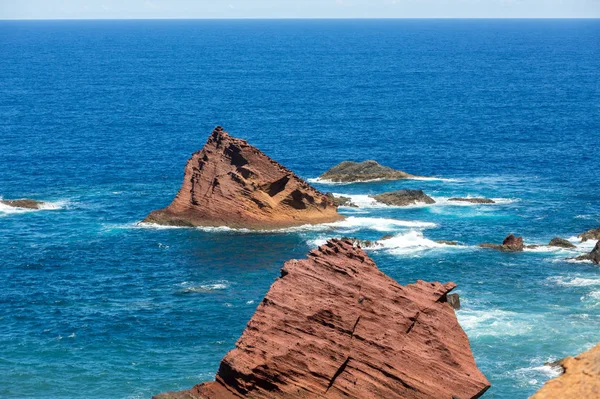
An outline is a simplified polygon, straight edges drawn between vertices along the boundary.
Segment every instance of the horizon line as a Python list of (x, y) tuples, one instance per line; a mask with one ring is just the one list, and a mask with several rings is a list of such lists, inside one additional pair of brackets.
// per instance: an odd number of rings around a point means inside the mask
[(595, 20), (600, 19), (600, 16), (594, 17), (581, 16), (561, 17), (545, 17), (541, 16), (525, 17), (496, 17), (480, 16), (478, 17), (196, 17), (156, 17), (152, 18), (136, 17), (94, 18), (79, 18), (75, 17), (57, 18), (0, 18), (0, 21), (153, 21), (176, 20), (198, 21), (219, 20)]

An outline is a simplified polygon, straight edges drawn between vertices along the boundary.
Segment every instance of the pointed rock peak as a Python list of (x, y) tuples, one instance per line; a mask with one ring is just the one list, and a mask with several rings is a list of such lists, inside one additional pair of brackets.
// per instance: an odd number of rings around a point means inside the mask
[(343, 218), (337, 211), (337, 206), (334, 201), (308, 184), (291, 171), (270, 158), (258, 149), (250, 145), (244, 140), (229, 135), (221, 126), (217, 126), (212, 132), (203, 148), (192, 155), (185, 168), (183, 184), (173, 202), (166, 208), (152, 212), (145, 218), (144, 222), (168, 225), (193, 226), (226, 226), (238, 228), (263, 229), (275, 229), (307, 224), (333, 222)]
[(346, 398), (427, 399), (450, 398), (479, 399), (490, 383), (476, 367), (467, 337), (461, 328), (445, 295), (456, 285), (421, 281), (403, 286), (381, 272), (365, 252), (350, 241), (333, 239), (311, 252), (306, 259), (288, 261), (259, 306), (233, 349), (223, 358), (214, 382), (200, 384), (188, 391), (162, 394), (155, 397), (162, 399), (186, 398), (191, 399), (232, 399), (242, 397), (254, 399)]

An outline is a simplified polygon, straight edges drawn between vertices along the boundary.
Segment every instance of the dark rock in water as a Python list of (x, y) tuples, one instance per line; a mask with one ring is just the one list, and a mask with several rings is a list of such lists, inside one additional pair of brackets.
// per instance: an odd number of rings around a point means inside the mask
[(510, 233), (504, 240), (502, 244), (496, 244), (484, 243), (479, 245), (480, 247), (485, 248), (490, 248), (505, 252), (516, 252), (523, 251), (524, 248), (523, 239), (522, 237), (517, 237)]
[(487, 198), (460, 198), (454, 197), (456, 198), (449, 198), (448, 202), (449, 201), (465, 202), (481, 204), (493, 204), (496, 202), (492, 200)]
[(593, 250), (588, 254), (582, 255), (576, 258), (576, 260), (589, 260), (596, 264), (600, 264), (600, 241), (598, 241), (595, 246)]
[(357, 246), (361, 248), (370, 248), (378, 246), (378, 245), (377, 241), (369, 240), (364, 240), (352, 237), (342, 237), (341, 240), (343, 241), (350, 242), (355, 246)]
[(390, 239), (394, 237), (395, 236), (391, 234), (387, 234), (383, 236), (380, 239), (380, 241), (386, 240)]
[(453, 293), (455, 294), (447, 294), (447, 302), (451, 305), (453, 309), (458, 310), (461, 308), (459, 294)]
[(354, 203), (353, 203), (350, 197), (340, 196), (334, 196), (332, 192), (331, 194), (330, 192), (325, 194), (336, 206), (359, 207)]
[(305, 259), (288, 261), (262, 301), (233, 349), (222, 359), (215, 381), (203, 383), (183, 392), (157, 395), (155, 399), (233, 399), (238, 398), (261, 399), (360, 399), (369, 398), (402, 399), (477, 399), (491, 386), (475, 364), (467, 336), (461, 328), (452, 307), (447, 303), (447, 294), (455, 287), (454, 283), (423, 282), (402, 286), (381, 272), (364, 251), (348, 242), (332, 240), (312, 252)]
[(600, 240), (600, 227), (598, 228), (589, 230), (583, 233), (578, 236), (581, 240), (583, 242), (590, 240)]
[(600, 343), (593, 348), (574, 357), (568, 357), (555, 363), (563, 369), (563, 373), (559, 376), (546, 382), (544, 386), (533, 395), (529, 399), (595, 399), (600, 398)]
[(459, 245), (458, 242), (454, 241), (444, 240), (437, 240), (434, 242), (441, 244), (453, 246), (455, 246)]
[(555, 237), (549, 242), (548, 246), (558, 247), (565, 248), (576, 248), (576, 246), (572, 244), (572, 243), (565, 239), (557, 237)]
[(436, 202), (432, 198), (427, 195), (421, 190), (398, 190), (400, 191), (389, 192), (371, 196), (373, 198), (378, 202), (388, 205), (395, 206), (404, 206), (416, 204), (421, 203), (429, 204), (433, 204)]
[(0, 204), (1, 203), (5, 205), (17, 208), (34, 209), (40, 209), (43, 204), (43, 202), (30, 199), (18, 199), (16, 200), (0, 200)]
[(209, 137), (203, 149), (193, 154), (185, 167), (184, 180), (180, 190), (171, 204), (166, 208), (151, 212), (143, 222), (167, 225), (196, 226), (224, 226), (255, 229), (274, 229), (300, 225), (333, 222), (344, 218), (337, 211), (337, 206), (326, 196), (311, 186), (295, 174), (243, 140), (231, 136), (218, 125)]
[(368, 160), (359, 163), (350, 161), (345, 161), (331, 168), (320, 176), (321, 179), (336, 182), (356, 182), (382, 179), (387, 180), (394, 180), (417, 177), (399, 170), (395, 170), (389, 167), (383, 166), (372, 160)]

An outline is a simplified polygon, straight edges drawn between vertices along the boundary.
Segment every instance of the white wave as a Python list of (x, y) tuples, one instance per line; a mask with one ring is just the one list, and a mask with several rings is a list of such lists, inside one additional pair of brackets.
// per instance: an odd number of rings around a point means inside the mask
[(546, 280), (554, 284), (565, 287), (581, 287), (596, 286), (600, 286), (600, 278), (584, 278), (580, 277), (560, 276), (556, 276), (552, 277), (548, 277)]
[(382, 181), (395, 181), (410, 180), (431, 181), (454, 182), (463, 181), (460, 179), (452, 178), (430, 177), (420, 177), (416, 176), (414, 177), (410, 177), (399, 179), (384, 179), (380, 178), (376, 179), (363, 180), (351, 182), (339, 182), (326, 179), (322, 179), (319, 177), (315, 178), (311, 178), (305, 179), (311, 183), (315, 183), (331, 185), (342, 185), (366, 183)]
[(532, 248), (524, 248), (523, 252), (544, 253), (551, 253), (559, 255), (568, 256), (573, 256), (573, 254), (578, 252), (576, 248), (566, 248), (544, 245), (546, 244), (534, 244), (539, 246)]
[(424, 237), (422, 232), (413, 230), (406, 233), (397, 235), (388, 239), (376, 241), (376, 246), (369, 248), (364, 248), (367, 250), (378, 250), (382, 249), (391, 254), (399, 254), (399, 255), (421, 251), (436, 248), (444, 248), (448, 249), (453, 248), (457, 248), (460, 246), (454, 246), (438, 243)]
[(475, 310), (463, 308), (456, 312), (460, 324), (470, 338), (474, 338), (488, 336), (516, 336), (529, 333), (534, 328), (536, 315), (527, 314), (523, 314), (492, 308), (484, 310)]
[(489, 198), (495, 202), (491, 204), (485, 204), (468, 202), (464, 201), (450, 201), (449, 198), (483, 198), (481, 197), (465, 196), (467, 197), (432, 197), (437, 203), (431, 205), (439, 205), (462, 206), (484, 206), (503, 205), (513, 203), (521, 200), (517, 198)]
[(463, 179), (453, 178), (430, 177), (420, 177), (414, 176), (416, 177), (412, 177), (404, 179), (405, 180), (411, 180), (432, 181), (453, 182), (459, 182), (463, 181)]
[(182, 293), (202, 293), (220, 290), (224, 290), (228, 289), (230, 285), (228, 281), (224, 280), (218, 280), (218, 281), (203, 283), (204, 284), (194, 285), (189, 282), (184, 282), (178, 285), (182, 287), (180, 291)]
[[(373, 198), (369, 195), (363, 194), (353, 194), (333, 193), (334, 196), (339, 197), (346, 197), (350, 198), (351, 202), (358, 206), (360, 208), (386, 208), (390, 206), (378, 202)], [(346, 208), (353, 208), (351, 207), (343, 206)]]
[[(377, 201), (369, 195), (365, 194), (355, 194), (333, 193), (334, 196), (341, 197), (341, 196), (350, 198), (351, 201), (360, 208), (418, 208), (425, 207), (448, 206), (465, 207), (484, 206), (503, 205), (512, 203), (520, 200), (521, 199), (498, 198), (490, 198), (496, 203), (492, 204), (483, 204), (460, 201), (449, 201), (450, 197), (437, 197), (439, 196), (432, 197), (436, 202), (432, 204), (428, 204), (421, 202), (404, 206), (387, 205)], [(343, 206), (341, 207), (345, 209), (357, 209), (351, 207)], [(473, 198), (471, 197), (463, 197), (466, 198)]]
[(420, 221), (410, 221), (387, 218), (380, 218), (358, 217), (351, 216), (341, 221), (315, 226), (327, 226), (335, 229), (342, 228), (362, 228), (379, 231), (393, 231), (400, 227), (429, 228), (433, 228), (437, 226), (436, 223)]

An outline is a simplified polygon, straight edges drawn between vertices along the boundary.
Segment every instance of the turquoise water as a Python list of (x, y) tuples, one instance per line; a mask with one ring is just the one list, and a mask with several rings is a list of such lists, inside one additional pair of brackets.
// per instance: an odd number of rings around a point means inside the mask
[[(213, 378), (222, 356), (231, 349), (285, 260), (302, 257), (325, 238), (347, 235), (373, 239), (394, 233), (386, 247), (368, 251), (381, 269), (404, 285), (419, 279), (456, 282), (464, 308), (456, 313), (470, 340), (476, 361), (493, 385), (483, 398), (526, 398), (555, 373), (543, 363), (586, 350), (600, 340), (600, 268), (564, 260), (589, 250), (593, 243), (578, 244), (575, 235), (600, 225), (597, 143), (600, 131), (600, 23), (591, 20), (417, 21), (212, 21), (0, 22), (0, 194), (4, 199), (27, 197), (48, 201), (46, 210), (19, 212), (0, 207), (0, 398), (146, 398), (161, 391), (185, 388)], [(340, 208), (350, 218), (339, 223), (267, 234), (217, 229), (168, 229), (136, 225), (148, 212), (169, 204), (181, 183), (185, 162), (218, 123), (309, 180), (340, 161), (369, 159), (416, 174), (436, 176), (441, 179), (337, 185), (314, 183), (319, 189), (352, 195), (361, 208)], [(547, 243), (554, 235), (573, 239), (578, 250), (528, 251), (511, 255), (475, 247), (481, 241), (499, 242), (510, 232), (525, 236), (526, 243)], [(422, 189), (439, 203), (405, 208), (374, 206), (366, 195), (402, 188)], [(471, 195), (499, 199), (496, 205), (450, 205), (445, 198)], [(436, 239), (458, 240), (461, 247), (437, 245)]]

